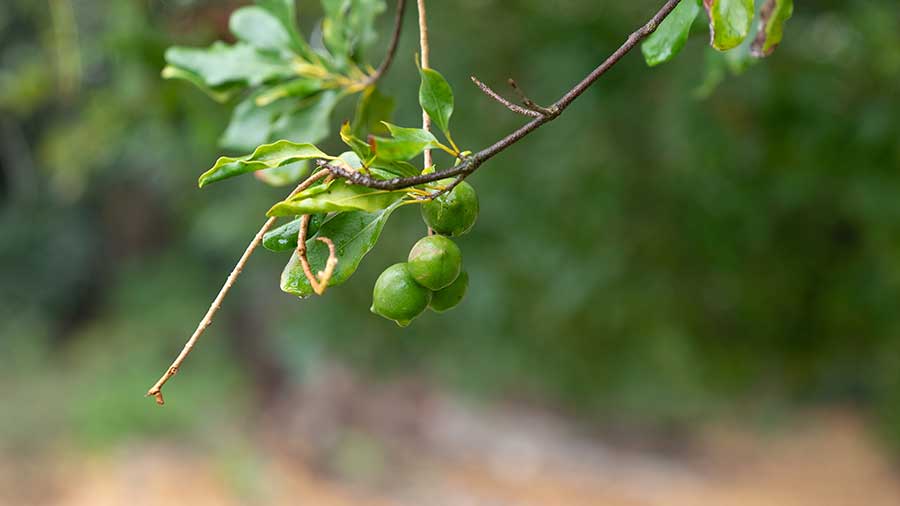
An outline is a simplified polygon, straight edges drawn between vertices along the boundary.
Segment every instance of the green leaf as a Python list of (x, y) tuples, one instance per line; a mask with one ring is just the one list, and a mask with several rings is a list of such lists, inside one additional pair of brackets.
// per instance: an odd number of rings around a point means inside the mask
[(352, 169), (359, 170), (363, 165), (362, 161), (357, 154), (351, 151), (342, 153), (338, 157), (339, 159), (347, 163)]
[(292, 77), (294, 73), (289, 62), (278, 56), (262, 52), (248, 44), (240, 43), (230, 46), (221, 42), (215, 42), (209, 48), (201, 49), (174, 46), (168, 49), (165, 54), (165, 59), (169, 65), (194, 74), (206, 86), (212, 88), (229, 83), (244, 83), (251, 86), (259, 85), (271, 80)]
[(386, 3), (382, 0), (352, 0), (347, 19), (347, 24), (350, 35), (349, 37), (354, 58), (358, 60), (362, 58), (364, 51), (377, 39), (377, 33), (375, 27), (375, 22), (378, 16), (386, 10)]
[(212, 168), (202, 175), (199, 179), (199, 184), (201, 188), (206, 185), (249, 172), (283, 166), (301, 160), (324, 159), (331, 159), (335, 158), (324, 153), (312, 144), (299, 144), (288, 141), (282, 140), (274, 143), (259, 146), (252, 154), (241, 157), (220, 157)]
[(295, 111), (282, 115), (273, 125), (271, 138), (286, 139), (301, 142), (316, 143), (326, 138), (330, 131), (329, 127), (332, 112), (340, 99), (338, 92), (330, 90), (319, 94), (314, 100), (302, 104), (300, 108)]
[(245, 152), (269, 141), (272, 123), (285, 110), (288, 105), (285, 101), (272, 103), (259, 107), (256, 102), (260, 92), (249, 95), (236, 105), (232, 112), (231, 118), (227, 127), (219, 140), (219, 145), (224, 148), (237, 150)]
[(419, 101), (423, 110), (430, 116), (432, 120), (446, 135), (449, 131), (449, 123), (454, 107), (454, 97), (451, 87), (441, 74), (433, 69), (424, 69), (420, 68), (421, 82), (419, 93)]
[(727, 76), (727, 67), (724, 56), (729, 53), (723, 53), (716, 51), (711, 48), (706, 49), (703, 77), (700, 84), (694, 89), (693, 94), (697, 99), (705, 99), (711, 96)]
[(371, 150), (369, 144), (353, 134), (349, 121), (342, 124), (340, 132), (341, 139), (362, 160), (369, 160), (372, 156)]
[(279, 20), (284, 28), (289, 31), (296, 31), (296, 0), (255, 0), (256, 4), (270, 13)]
[(737, 47), (731, 50), (719, 54), (724, 60), (732, 75), (740, 75), (756, 62), (750, 52), (751, 40), (748, 38)]
[[(389, 217), (403, 203), (398, 201), (386, 209), (372, 213), (360, 212), (346, 212), (333, 216), (322, 225), (317, 234), (307, 241), (307, 257), (314, 273), (324, 269), (329, 253), (327, 246), (316, 239), (320, 237), (326, 237), (332, 240), (335, 246), (338, 260), (334, 273), (328, 284), (330, 286), (337, 286), (348, 280), (357, 269), (363, 258), (374, 248)], [(295, 251), (281, 275), (281, 290), (300, 297), (306, 297), (314, 293), (305, 276), (297, 255)]]
[(301, 192), (294, 196), (278, 203), (269, 210), (267, 216), (293, 216), (307, 214), (352, 211), (361, 211), (372, 212), (386, 208), (404, 196), (405, 191), (389, 191), (372, 189), (367, 187), (350, 183), (343, 179), (333, 181), (327, 185), (320, 185)]
[[(270, 231), (265, 234), (263, 240), (263, 246), (273, 252), (278, 252), (289, 251), (297, 247), (301, 218), (297, 218)], [(319, 229), (321, 225), (325, 220), (327, 215), (323, 214), (315, 214), (311, 216), (307, 232), (307, 237), (313, 237)]]
[[(370, 168), (381, 169), (387, 172), (392, 176), (407, 177), (419, 174), (419, 169), (413, 165), (403, 160), (388, 160), (376, 155), (374, 159), (369, 144), (352, 134), (349, 124), (345, 123), (342, 127), (340, 132), (342, 140), (351, 148), (356, 156), (361, 160), (365, 160), (370, 162)], [(380, 176), (378, 173), (373, 171), (373, 175)]]
[(244, 86), (234, 83), (230, 83), (214, 86), (208, 86), (204, 80), (197, 74), (188, 70), (177, 67), (168, 64), (161, 72), (161, 76), (165, 79), (178, 79), (185, 80), (194, 85), (217, 102), (224, 103), (230, 100), (238, 94)]
[(694, 91), (694, 96), (700, 99), (709, 98), (728, 75), (740, 75), (755, 62), (750, 53), (750, 39), (746, 39), (742, 44), (731, 50), (723, 52), (708, 48), (706, 52), (704, 76), (701, 83)]
[(281, 99), (286, 98), (292, 98), (301, 99), (309, 97), (322, 90), (324, 84), (321, 80), (306, 78), (300, 78), (270, 86), (256, 95), (255, 99), (256, 105), (262, 107)]
[[(407, 177), (413, 175), (419, 174), (419, 169), (412, 165), (406, 162), (383, 162), (376, 159), (374, 163), (369, 167), (369, 171), (372, 176), (378, 177), (384, 179), (388, 179), (396, 177)], [(358, 170), (363, 166), (362, 162), (356, 153), (351, 151), (340, 154), (340, 158), (349, 164), (351, 168)]]
[(693, 23), (700, 11), (700, 0), (682, 0), (669, 16), (661, 23), (657, 29), (642, 45), (641, 49), (647, 63), (650, 67), (669, 61), (680, 52), (687, 40)]
[(393, 138), (374, 137), (374, 141), (377, 158), (386, 161), (406, 161), (421, 154), (426, 149), (439, 148), (440, 144), (430, 131), (418, 128), (404, 128), (384, 122)]
[(259, 49), (282, 51), (291, 51), (291, 36), (282, 22), (269, 11), (261, 7), (255, 6), (247, 6), (236, 10), (229, 19), (229, 27), (232, 33), (239, 39)]
[(275, 168), (258, 171), (254, 174), (257, 179), (268, 185), (275, 187), (282, 187), (298, 183), (299, 181), (310, 174), (311, 170), (311, 164), (308, 160), (304, 160)]
[(375, 39), (375, 20), (386, 8), (384, 0), (321, 0), (326, 15), (322, 23), (322, 29), (323, 41), (331, 54), (341, 60), (348, 61), (360, 61), (364, 51)]
[(290, 36), (291, 46), (294, 51), (309, 62), (314, 62), (318, 59), (314, 52), (300, 34), (297, 25), (297, 18), (295, 0), (255, 0), (256, 4), (270, 13), (278, 20)]
[(793, 0), (766, 0), (760, 9), (759, 16), (759, 30), (751, 46), (751, 54), (758, 58), (766, 57), (772, 53), (781, 42), (783, 35), (783, 29), (784, 25), (791, 17), (793, 13)]
[(383, 94), (375, 87), (373, 86), (368, 88), (361, 94), (357, 105), (351, 130), (354, 135), (359, 136), (364, 136), (368, 134), (373, 134), (388, 133), (382, 122), (391, 120), (395, 107), (395, 100), (391, 97)]
[[(231, 119), (219, 142), (223, 148), (245, 151), (251, 150), (261, 144), (282, 139), (298, 142), (316, 143), (328, 136), (330, 115), (336, 102), (336, 93), (332, 91), (325, 92), (312, 99), (300, 102), (299, 109), (296, 101), (284, 99), (260, 105), (260, 96), (271, 96), (271, 89), (264, 89), (250, 95), (236, 106), (232, 113)], [(263, 181), (278, 186), (289, 184), (305, 174), (308, 164), (301, 163), (265, 171), (258, 176)]]
[(707, 12), (710, 22), (711, 45), (717, 50), (724, 51), (737, 47), (748, 35), (754, 13), (754, 0), (703, 0), (703, 4)]

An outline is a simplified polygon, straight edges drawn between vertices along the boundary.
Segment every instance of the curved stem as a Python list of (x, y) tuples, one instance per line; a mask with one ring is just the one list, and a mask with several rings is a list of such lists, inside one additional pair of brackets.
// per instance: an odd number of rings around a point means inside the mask
[[(302, 267), (304, 274), (314, 293), (320, 296), (324, 295), (338, 261), (337, 258), (335, 245), (331, 239), (326, 237), (316, 237), (317, 240), (326, 244), (329, 250), (329, 255), (324, 270), (320, 272), (318, 278), (313, 273), (307, 255), (307, 236), (311, 215), (307, 214), (302, 216), (298, 236), (298, 245), (296, 250), (297, 255)], [(328, 170), (322, 170), (321, 173), (327, 174)]]

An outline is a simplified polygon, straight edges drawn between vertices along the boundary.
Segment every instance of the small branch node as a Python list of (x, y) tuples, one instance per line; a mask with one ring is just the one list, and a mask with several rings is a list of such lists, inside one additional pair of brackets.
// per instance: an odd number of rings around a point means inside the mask
[(519, 86), (515, 80), (509, 77), (508, 83), (520, 98), (524, 105), (530, 110), (538, 113), (538, 117), (544, 116), (545, 117), (554, 117), (560, 113), (554, 113), (548, 108), (541, 106), (529, 98)]
[(469, 77), (479, 89), (489, 97), (501, 104), (511, 111), (529, 117), (536, 118), (541, 116), (540, 112), (530, 109), (524, 108), (518, 105), (514, 104), (497, 93), (488, 86), (474, 76)]

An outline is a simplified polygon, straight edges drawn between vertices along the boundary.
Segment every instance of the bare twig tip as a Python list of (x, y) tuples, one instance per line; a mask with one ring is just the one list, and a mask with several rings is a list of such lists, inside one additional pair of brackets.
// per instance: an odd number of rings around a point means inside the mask
[(165, 402), (162, 394), (160, 390), (154, 390), (156, 391), (151, 390), (147, 395), (149, 396), (153, 396), (155, 398), (155, 402), (159, 405), (161, 406), (165, 404)]
[[(222, 302), (236, 281), (250, 257), (262, 241), (265, 234), (272, 226), (277, 218), (271, 217), (263, 225), (254, 237), (228, 277), (194, 332), (179, 354), (153, 387), (148, 391), (147, 396), (153, 396), (159, 405), (163, 405), (164, 401), (161, 391), (162, 386), (177, 373), (181, 365), (193, 349), (200, 337), (210, 325), (214, 316), (221, 306)], [(288, 196), (288, 198), (307, 188), (319, 179), (330, 174), (329, 170), (321, 170), (308, 178), (294, 189)]]

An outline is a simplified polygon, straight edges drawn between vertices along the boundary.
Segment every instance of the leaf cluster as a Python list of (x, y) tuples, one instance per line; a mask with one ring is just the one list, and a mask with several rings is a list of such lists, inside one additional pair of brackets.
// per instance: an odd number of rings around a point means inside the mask
[(751, 0), (682, 0), (656, 30), (642, 45), (642, 52), (648, 65), (654, 66), (670, 61), (682, 50), (701, 11), (705, 12), (709, 28), (710, 46), (720, 53), (719, 61), (726, 59), (734, 71), (739, 71), (750, 63), (752, 57), (759, 58), (770, 55), (782, 40), (783, 26), (793, 14), (793, 0), (762, 0), (758, 2)]
[[(364, 91), (357, 120), (361, 124), (367, 120), (366, 114), (374, 111), (379, 116), (389, 117), (393, 109), (393, 101), (377, 92), (370, 84), (373, 69), (362, 61), (366, 50), (375, 39), (374, 19), (385, 10), (384, 0), (321, 0), (325, 16), (319, 23), (316, 36), (307, 41), (300, 32), (294, 0), (257, 0), (255, 5), (240, 8), (231, 15), (228, 27), (237, 40), (233, 45), (219, 41), (206, 48), (173, 46), (166, 51), (163, 77), (188, 80), (219, 102), (235, 102), (231, 118), (220, 139), (222, 148), (247, 152), (261, 145), (281, 140), (315, 143), (329, 137), (332, 112), (343, 98)], [(260, 174), (262, 181), (278, 186), (292, 184), (308, 174), (310, 165), (307, 161), (298, 161)]]

